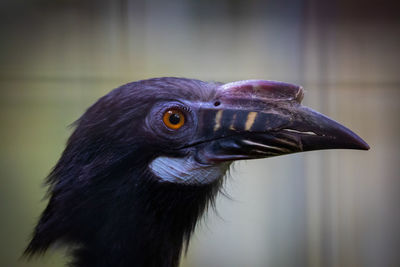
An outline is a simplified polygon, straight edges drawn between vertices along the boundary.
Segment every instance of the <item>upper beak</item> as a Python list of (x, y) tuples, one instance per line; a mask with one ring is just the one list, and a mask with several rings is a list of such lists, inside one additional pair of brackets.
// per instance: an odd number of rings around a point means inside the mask
[(262, 158), (304, 151), (327, 149), (352, 149), (369, 150), (368, 144), (348, 128), (317, 112), (300, 104), (304, 94), (303, 88), (295, 85), (273, 81), (249, 80), (222, 85), (219, 89), (219, 96), (215, 106), (204, 106), (199, 109), (199, 125), (197, 139), (198, 147), (198, 160), (202, 162), (230, 161), (240, 159)]

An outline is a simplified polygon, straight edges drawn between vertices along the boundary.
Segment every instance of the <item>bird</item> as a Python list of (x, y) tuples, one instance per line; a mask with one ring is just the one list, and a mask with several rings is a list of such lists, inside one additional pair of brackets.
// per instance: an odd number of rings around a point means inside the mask
[(369, 150), (368, 144), (351, 130), (322, 114), (301, 104), (304, 94), (304, 87), (284, 82), (265, 80), (247, 80), (225, 83), (173, 77), (161, 77), (132, 82), (114, 89), (89, 107), (75, 123), (75, 127), (59, 160), (46, 179), (48, 187), (48, 203), (40, 217), (24, 254), (29, 257), (45, 253), (49, 247), (59, 244), (69, 247), (71, 260), (70, 265), (77, 267), (129, 266), (164, 267), (176, 267), (202, 215), (215, 204), (215, 199), (222, 187), (225, 175), (233, 161), (266, 158), (293, 153), (324, 149), (348, 149)]

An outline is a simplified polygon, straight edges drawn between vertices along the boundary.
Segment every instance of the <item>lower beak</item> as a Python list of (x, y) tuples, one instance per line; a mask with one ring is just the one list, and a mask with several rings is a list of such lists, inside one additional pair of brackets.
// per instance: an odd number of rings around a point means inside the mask
[(202, 130), (200, 134), (208, 140), (201, 143), (198, 155), (200, 162), (211, 162), (230, 161), (242, 159), (250, 159), (276, 156), (298, 152), (327, 149), (348, 149), (369, 150), (368, 144), (352, 131), (344, 126), (322, 114), (300, 104), (303, 92), (301, 87), (288, 84), (266, 81), (246, 81), (239, 86), (228, 84), (224, 89), (224, 94), (221, 98), (221, 106), (217, 108), (212, 108), (200, 110), (201, 115), (200, 126)]

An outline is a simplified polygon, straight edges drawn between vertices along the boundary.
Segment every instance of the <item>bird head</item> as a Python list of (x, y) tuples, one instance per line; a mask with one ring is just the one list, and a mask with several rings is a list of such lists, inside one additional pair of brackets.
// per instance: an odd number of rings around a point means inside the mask
[[(159, 181), (194, 185), (211, 183), (223, 176), (231, 163), (236, 160), (263, 158), (313, 150), (338, 148), (357, 149), (369, 149), (368, 145), (363, 140), (350, 130), (329, 118), (301, 104), (304, 94), (303, 87), (277, 81), (251, 80), (223, 84), (215, 83), (204, 83), (199, 81), (183, 79), (165, 78), (166, 79), (146, 81), (141, 83), (157, 83), (152, 86), (153, 90), (139, 92), (135, 94), (139, 99), (141, 94), (150, 95), (150, 99), (137, 103), (148, 103), (147, 107), (141, 110), (141, 120), (132, 120), (140, 123), (134, 129), (140, 129), (141, 134), (148, 141), (146, 150), (152, 151), (146, 165)], [(163, 81), (162, 86), (156, 84)]]
[(86, 112), (78, 122), (78, 127), (70, 139), (67, 149), (74, 149), (76, 153), (68, 153), (85, 166), (76, 174), (86, 180), (125, 160), (135, 161), (128, 166), (139, 166), (152, 174), (160, 182), (188, 184), (206, 184), (222, 178), (231, 163), (236, 160), (263, 158), (313, 150), (338, 148), (357, 149), (369, 149), (368, 145), (350, 130), (329, 118), (300, 104), (305, 93), (301, 86), (276, 81), (250, 80), (221, 84), (181, 78), (158, 78), (131, 83), (118, 88), (102, 98)]

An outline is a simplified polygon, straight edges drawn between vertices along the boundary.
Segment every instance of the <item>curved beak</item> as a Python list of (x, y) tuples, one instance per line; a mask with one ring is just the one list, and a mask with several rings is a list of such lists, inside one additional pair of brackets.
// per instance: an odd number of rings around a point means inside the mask
[(205, 163), (269, 157), (298, 152), (326, 149), (350, 149), (369, 150), (368, 144), (352, 131), (344, 126), (322, 114), (300, 104), (304, 94), (303, 87), (280, 82), (257, 80), (248, 80), (222, 85), (219, 89), (218, 101), (213, 105), (204, 105), (199, 108), (199, 127), (195, 143), (198, 148), (197, 159)]

